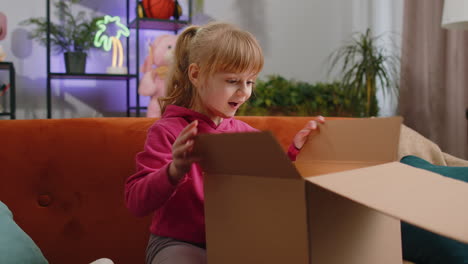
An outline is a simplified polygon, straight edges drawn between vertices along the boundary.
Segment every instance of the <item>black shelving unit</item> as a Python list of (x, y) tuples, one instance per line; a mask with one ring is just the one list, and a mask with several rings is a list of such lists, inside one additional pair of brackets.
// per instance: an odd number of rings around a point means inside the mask
[[(130, 8), (130, 0), (126, 0), (127, 20), (127, 24), (130, 29), (135, 31), (135, 45), (136, 55), (135, 53), (136, 60), (135, 64), (136, 72), (136, 76), (140, 76), (140, 70), (139, 72), (140, 62), (140, 51), (139, 47), (140, 39), (140, 30), (148, 30), (171, 31), (175, 33), (173, 34), (177, 34), (179, 30), (191, 24), (192, 14), (192, 0), (187, 0), (188, 9), (188, 13), (187, 20), (177, 20), (171, 19), (167, 20), (163, 19), (143, 18), (138, 17), (137, 8), (139, 0), (133, 0), (135, 5), (134, 8), (134, 17), (130, 22), (130, 17), (129, 12)], [(140, 78), (136, 78), (136, 88), (135, 90), (136, 106), (130, 107), (132, 110), (136, 110), (136, 115), (139, 116), (141, 109), (146, 109), (147, 108), (140, 105), (140, 97), (138, 93), (139, 79)], [(127, 53), (127, 63), (129, 60), (129, 53)]]
[[(126, 80), (126, 100), (127, 116), (130, 116), (132, 111), (135, 111), (135, 115), (139, 117), (142, 109), (143, 110), (148, 107), (140, 106), (140, 96), (138, 92), (140, 73), (139, 69), (140, 65), (140, 53), (139, 49), (140, 37), (139, 31), (142, 29), (147, 30), (173, 31), (176, 35), (181, 28), (191, 24), (192, 10), (192, 0), (187, 0), (189, 12), (187, 20), (169, 20), (145, 18), (139, 18), (137, 11), (138, 0), (135, 0), (134, 17), (131, 21), (130, 18), (130, 0), (126, 0), (126, 21), (129, 28), (135, 30), (136, 39), (135, 42), (135, 73), (131, 73), (130, 60), (130, 52), (131, 48), (130, 43), (130, 37), (126, 37), (127, 50), (126, 63), (129, 74), (115, 74), (95, 73), (75, 74), (51, 72), (50, 61), (51, 52), (50, 41), (50, 0), (46, 0), (47, 8), (47, 14), (46, 14), (48, 26), (47, 43), (47, 118), (52, 118), (51, 81), (54, 79), (83, 79), (106, 80)], [(135, 105), (132, 105), (130, 101), (130, 81), (135, 79)]]
[(15, 94), (16, 90), (15, 75), (15, 71), (14, 64), (11, 62), (0, 62), (0, 70), (5, 70), (9, 72), (9, 80), (10, 86), (7, 93), (9, 93), (10, 97), (9, 102), (10, 110), (8, 111), (2, 110), (4, 111), (0, 112), (0, 116), (10, 116), (10, 119), (16, 119), (15, 110), (16, 112), (16, 101)]
[[(130, 81), (134, 79), (134, 80), (138, 80), (138, 74), (117, 74), (95, 73), (89, 73), (79, 74), (56, 72), (51, 72), (51, 57), (50, 34), (50, 0), (46, 0), (46, 17), (48, 25), (47, 44), (47, 112), (47, 118), (52, 118), (52, 101), (51, 84), (52, 80), (57, 79), (82, 79), (87, 80), (121, 80), (125, 81), (126, 87), (126, 112), (127, 116), (131, 116), (131, 110), (136, 109), (136, 108), (131, 106), (130, 99)], [(129, 45), (129, 38), (126, 38), (127, 48), (127, 68), (130, 72), (129, 51), (128, 49)], [(129, 11), (127, 8), (127, 25), (129, 22)], [(137, 109), (137, 116), (139, 116), (139, 109)], [(138, 87), (138, 84), (135, 86)]]

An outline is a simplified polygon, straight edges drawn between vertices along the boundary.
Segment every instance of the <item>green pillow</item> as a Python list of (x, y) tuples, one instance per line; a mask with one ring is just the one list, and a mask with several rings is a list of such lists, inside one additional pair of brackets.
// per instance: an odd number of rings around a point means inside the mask
[[(468, 264), (468, 244), (462, 243), (433, 233), (404, 222), (401, 223), (402, 240), (403, 258), (418, 264)], [(402, 158), (401, 162), (414, 167), (424, 169), (448, 177), (466, 182), (468, 182), (468, 167), (453, 167), (433, 165), (425, 160), (415, 156), (407, 156)]]
[(40, 250), (31, 238), (14, 222), (12, 213), (5, 204), (0, 201), (0, 263), (5, 264), (47, 264), (48, 262), (45, 258)]

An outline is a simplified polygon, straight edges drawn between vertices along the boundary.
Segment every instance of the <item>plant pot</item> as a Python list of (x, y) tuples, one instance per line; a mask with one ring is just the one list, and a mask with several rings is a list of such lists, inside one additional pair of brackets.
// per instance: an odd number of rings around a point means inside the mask
[(66, 73), (80, 74), (85, 73), (85, 69), (86, 63), (87, 54), (83, 52), (65, 52), (64, 55), (65, 63)]

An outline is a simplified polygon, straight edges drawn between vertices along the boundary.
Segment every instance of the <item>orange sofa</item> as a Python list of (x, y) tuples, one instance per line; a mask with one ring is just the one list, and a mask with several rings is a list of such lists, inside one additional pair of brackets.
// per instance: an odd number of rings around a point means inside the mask
[[(124, 203), (124, 183), (126, 178), (133, 173), (135, 168), (134, 155), (142, 149), (147, 130), (155, 120), (147, 118), (84, 118), (78, 119), (26, 120), (0, 120), (0, 133), (2, 140), (0, 146), (0, 200), (10, 208), (16, 222), (36, 243), (50, 263), (85, 264), (104, 257), (109, 258), (117, 264), (144, 263), (144, 259), (150, 221), (150, 216), (143, 218), (137, 218), (130, 214)], [(240, 117), (238, 118), (261, 130), (271, 130), (286, 150), (295, 134), (303, 127), (310, 117)]]
[[(0, 120), (0, 133), (2, 140), (0, 146), (0, 201), (7, 205), (13, 214), (14, 220), (34, 241), (51, 264), (86, 264), (101, 258), (110, 258), (115, 264), (144, 263), (145, 250), (149, 233), (150, 216), (137, 218), (130, 214), (124, 203), (124, 183), (127, 177), (133, 173), (135, 168), (134, 157), (136, 153), (142, 150), (147, 130), (156, 119), (146, 118), (79, 118), (81, 119), (23, 120)], [(300, 130), (311, 117), (237, 117), (253, 126), (264, 131), (269, 130), (274, 134), (282, 146), (286, 150), (295, 134)], [(414, 132), (407, 133), (402, 130), (410, 142), (422, 138)], [(336, 119), (327, 117), (327, 120)]]

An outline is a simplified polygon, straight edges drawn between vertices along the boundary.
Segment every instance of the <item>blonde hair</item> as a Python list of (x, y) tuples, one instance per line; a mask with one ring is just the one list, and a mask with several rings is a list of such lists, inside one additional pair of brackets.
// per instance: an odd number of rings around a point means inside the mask
[(262, 69), (264, 62), (263, 54), (260, 45), (252, 34), (228, 23), (216, 22), (212, 22), (202, 26), (189, 26), (180, 34), (177, 40), (175, 50), (175, 59), (171, 67), (166, 84), (167, 97), (160, 98), (161, 112), (162, 114), (168, 105), (172, 104), (188, 108), (192, 107), (198, 94), (196, 89), (190, 81), (188, 71), (189, 65), (193, 63), (197, 64), (200, 69), (200, 76), (205, 80), (211, 75), (219, 71), (236, 73), (247, 72), (257, 75)]

